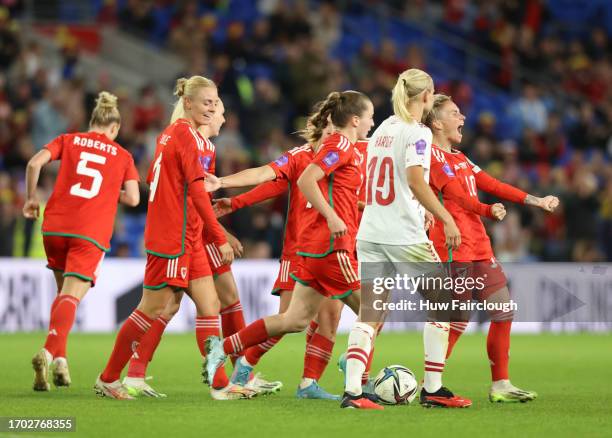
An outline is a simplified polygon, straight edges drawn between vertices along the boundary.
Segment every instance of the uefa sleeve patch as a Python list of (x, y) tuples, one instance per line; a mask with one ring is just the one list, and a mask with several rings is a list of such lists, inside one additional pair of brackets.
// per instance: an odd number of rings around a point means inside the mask
[(447, 174), (450, 177), (454, 177), (455, 175), (448, 163), (444, 163), (442, 169), (446, 175)]
[(327, 167), (331, 167), (332, 166), (339, 161), (339, 155), (338, 153), (334, 151), (329, 151), (331, 152), (328, 152), (324, 159), (322, 161)]
[(427, 142), (425, 140), (421, 139), (422, 140), (419, 140), (415, 143), (416, 153), (420, 155), (424, 155), (427, 146)]
[(281, 167), (287, 164), (288, 162), (288, 156), (286, 155), (282, 155), (282, 156), (275, 160), (274, 162), (277, 166)]
[(211, 162), (211, 157), (209, 156), (200, 156), (199, 159), (201, 165), (204, 170), (207, 171), (209, 170)]

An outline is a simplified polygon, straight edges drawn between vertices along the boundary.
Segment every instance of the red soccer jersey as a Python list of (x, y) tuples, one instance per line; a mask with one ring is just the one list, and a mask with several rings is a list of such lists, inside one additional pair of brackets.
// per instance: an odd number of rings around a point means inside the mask
[(442, 192), (442, 201), (444, 206), (451, 214), (461, 233), (461, 244), (457, 250), (451, 251), (445, 245), (445, 237), (443, 223), (436, 221), (429, 235), (442, 261), (453, 261), (464, 262), (490, 259), (493, 255), (490, 240), (479, 215), (463, 208), (444, 194), (444, 186), (452, 179), (458, 179), (464, 190), (466, 195), (478, 200), (476, 179), (475, 175), (482, 170), (473, 163), (460, 151), (447, 152), (432, 144), (432, 154), (430, 174), (430, 185), (439, 198)]
[(43, 235), (56, 235), (81, 238), (90, 241), (104, 251), (109, 250), (120, 191), (124, 182), (139, 179), (131, 154), (115, 142), (110, 140), (103, 134), (92, 132), (61, 135), (45, 146), (51, 153), (51, 160), (61, 160), (58, 176), (51, 196), (45, 209), (42, 227)]
[[(368, 140), (360, 140), (355, 143), (355, 146), (362, 155), (363, 159), (362, 160), (361, 173), (362, 177), (361, 184), (358, 195), (359, 197), (359, 201), (365, 204), (366, 202), (366, 191), (367, 181), (366, 177), (367, 173), (367, 154)], [(363, 210), (358, 210), (358, 223), (360, 223), (363, 214)]]
[(284, 179), (288, 181), (289, 198), (289, 202), (284, 232), (283, 248), (281, 259), (288, 260), (297, 259), (298, 243), (298, 235), (301, 227), (300, 224), (301, 217), (305, 214), (308, 202), (297, 186), (297, 181), (304, 170), (312, 160), (314, 156), (312, 148), (307, 144), (302, 146), (293, 148), (274, 161), (268, 164), (275, 171), (279, 182)]
[(355, 248), (355, 240), (358, 228), (358, 214), (357, 203), (359, 198), (358, 192), (362, 182), (362, 165), (363, 157), (356, 147), (343, 135), (336, 133), (326, 138), (324, 142), (311, 162), (323, 170), (326, 176), (318, 182), (319, 187), (333, 209), (344, 222), (348, 230), (344, 236), (337, 238), (332, 238), (325, 218), (314, 207), (307, 208), (300, 220), (300, 234), (298, 240), (298, 255), (310, 257), (322, 257), (336, 250), (345, 250), (352, 253)]
[[(193, 201), (189, 197), (188, 202), (188, 209), (189, 215), (188, 220), (187, 231), (188, 239), (192, 240), (197, 239), (202, 239), (206, 242), (214, 242), (214, 237), (209, 228), (204, 228), (204, 224), (200, 216), (193, 205)], [(197, 136), (196, 140), (197, 144), (198, 161), (205, 173), (215, 174), (216, 147), (210, 140), (205, 138), (198, 132), (196, 132)]]
[(145, 244), (146, 252), (153, 255), (172, 258), (182, 255), (186, 251), (187, 221), (190, 215), (189, 210), (195, 209), (188, 200), (188, 185), (196, 180), (205, 178), (204, 168), (200, 163), (199, 148), (201, 137), (186, 119), (179, 119), (164, 130), (157, 139), (157, 146), (155, 156), (150, 168), (147, 180), (150, 185), (149, 201), (145, 229)]

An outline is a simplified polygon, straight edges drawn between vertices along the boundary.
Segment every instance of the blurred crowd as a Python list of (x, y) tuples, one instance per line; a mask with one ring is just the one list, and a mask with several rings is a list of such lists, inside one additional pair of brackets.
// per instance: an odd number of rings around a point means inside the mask
[[(390, 92), (398, 73), (411, 66), (427, 70), (432, 56), (417, 43), (402, 44), (387, 36), (374, 43), (366, 41), (350, 56), (338, 52), (346, 38), (345, 18), (382, 10), (406, 21), (427, 20), (441, 30), (499, 56), (500, 63), (480, 80), (508, 98), (507, 108), (484, 108), (476, 103), (482, 90), (473, 82), (457, 77), (435, 77), (437, 91), (452, 95), (468, 118), (462, 147), (470, 158), (490, 173), (535, 195), (555, 194), (561, 198), (561, 208), (550, 216), (530, 208), (507, 205), (509, 213), (502, 223), (486, 223), (500, 261), (612, 261), (612, 68), (609, 32), (604, 23), (577, 23), (575, 29), (559, 26), (547, 1), (390, 1), (337, 2), (294, 0), (238, 1), (252, 8), (242, 19), (228, 12), (228, 5), (237, 1), (194, 1), (113, 0), (100, 2), (96, 22), (131, 32), (147, 43), (165, 47), (185, 59), (185, 75), (202, 74), (215, 80), (227, 108), (225, 124), (216, 142), (218, 174), (223, 175), (275, 159), (281, 152), (302, 142), (293, 133), (301, 128), (311, 105), (332, 90), (355, 88), (369, 95), (374, 104), (377, 124), (391, 113)], [(172, 108), (161, 101), (154, 86), (148, 85), (134, 93), (100, 75), (94, 88), (86, 86), (80, 62), (82, 49), (75, 38), (58, 38), (61, 65), (45, 66), (41, 47), (23, 32), (20, 20), (23, 8), (20, 1), (0, 1), (0, 42), (0, 256), (43, 256), (38, 224), (20, 217), (24, 194), (24, 169), (29, 158), (58, 134), (86, 129), (95, 96), (103, 88), (119, 95), (122, 126), (118, 141), (132, 153), (144, 179), (159, 133), (167, 123)], [(224, 224), (243, 241), (247, 257), (276, 257), (280, 254), (286, 197), (223, 218)], [(112, 244), (114, 256), (141, 256), (146, 201), (136, 208), (120, 208)], [(57, 166), (50, 166), (41, 176), (40, 197), (46, 199), (52, 189)], [(492, 202), (484, 193), (480, 199)]]

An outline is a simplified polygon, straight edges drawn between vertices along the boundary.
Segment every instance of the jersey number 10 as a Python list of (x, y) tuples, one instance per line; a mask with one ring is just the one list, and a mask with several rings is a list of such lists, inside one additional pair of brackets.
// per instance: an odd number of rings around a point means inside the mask
[[(374, 199), (378, 205), (385, 206), (390, 204), (395, 200), (394, 179), (394, 169), (392, 157), (384, 157), (379, 161), (379, 157), (373, 157), (368, 164), (368, 171), (367, 194), (366, 204), (371, 205)], [(376, 173), (378, 176), (376, 179), (376, 184), (374, 187), (374, 181)], [(388, 186), (387, 190), (384, 189)]]

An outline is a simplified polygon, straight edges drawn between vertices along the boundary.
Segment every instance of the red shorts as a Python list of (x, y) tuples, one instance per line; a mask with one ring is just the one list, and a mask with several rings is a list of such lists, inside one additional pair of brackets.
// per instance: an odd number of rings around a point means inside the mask
[(358, 263), (353, 254), (345, 251), (336, 251), (322, 258), (306, 257), (302, 257), (299, 262), (299, 266), (296, 274), (290, 274), (296, 281), (313, 288), (326, 297), (334, 299), (340, 299), (349, 295), (354, 291), (360, 289), (361, 285), (357, 274), (358, 270)]
[(73, 276), (91, 282), (94, 287), (105, 252), (94, 244), (84, 239), (76, 237), (56, 236), (43, 235), (43, 242), (48, 262), (47, 267), (52, 270), (63, 272), (63, 277)]
[(281, 291), (293, 291), (295, 285), (295, 281), (290, 274), (296, 275), (298, 270), (299, 263), (300, 263), (299, 259), (280, 259), (280, 266), (279, 273), (276, 280), (272, 290), (273, 295), (279, 296)]
[(209, 260), (212, 273), (215, 278), (224, 273), (231, 271), (231, 264), (223, 264), (221, 254), (215, 243), (209, 242), (204, 243)]
[(460, 276), (473, 278), (475, 283), (483, 286), (476, 286), (469, 288), (463, 293), (455, 293), (453, 297), (462, 300), (476, 299), (480, 301), (486, 300), (494, 293), (507, 285), (507, 279), (500, 263), (494, 257), (487, 260), (482, 260), (471, 262), (452, 262), (453, 277)]
[(183, 255), (175, 258), (165, 258), (147, 254), (147, 262), (145, 270), (144, 285), (146, 289), (158, 290), (169, 286), (184, 289), (188, 287), (189, 281), (212, 275), (211, 269), (203, 246), (200, 242), (195, 244), (193, 248), (188, 248)]

